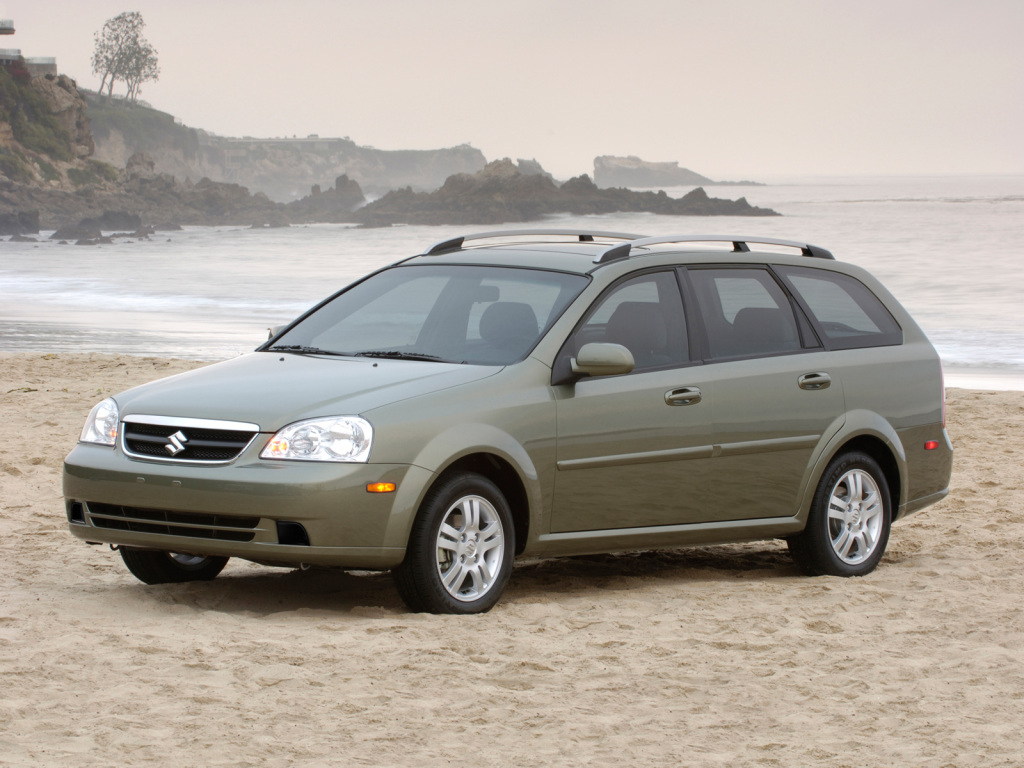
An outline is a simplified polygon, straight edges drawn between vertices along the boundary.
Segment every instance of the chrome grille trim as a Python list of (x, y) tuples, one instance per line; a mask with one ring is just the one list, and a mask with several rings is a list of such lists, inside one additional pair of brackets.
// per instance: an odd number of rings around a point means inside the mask
[[(119, 439), (121, 450), (129, 457), (153, 462), (208, 466), (229, 464), (236, 460), (252, 443), (259, 436), (259, 426), (252, 423), (205, 419), (159, 416), (144, 414), (133, 414), (123, 417)], [(181, 441), (174, 438), (182, 435), (182, 430), (186, 430), (193, 436), (190, 441), (187, 434)], [(162, 449), (173, 448), (173, 453), (163, 454)], [(135, 424), (139, 428), (133, 431)]]
[(134, 423), (184, 428), (191, 427), (203, 429), (235, 431), (260, 431), (260, 426), (254, 423), (207, 419), (175, 417), (140, 414), (126, 415), (122, 420), (127, 423)]

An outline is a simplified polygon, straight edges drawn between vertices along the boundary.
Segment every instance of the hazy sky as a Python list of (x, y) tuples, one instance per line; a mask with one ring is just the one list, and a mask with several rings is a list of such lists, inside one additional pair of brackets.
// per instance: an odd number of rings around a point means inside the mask
[(228, 136), (349, 136), (358, 143), (388, 149), (445, 147), (469, 142), (490, 160), (505, 156), (535, 158), (559, 178), (590, 171), (598, 154), (634, 154), (648, 160), (673, 161), (715, 178), (752, 178), (793, 174), (1024, 173), (1024, 0), (287, 0), (0, 0), (0, 18), (13, 18), (17, 35), (0, 39), (0, 47), (20, 48), (25, 56), (56, 56), (59, 70), (95, 90), (100, 78), (90, 72), (93, 37), (106, 20), (125, 10), (141, 10), (161, 65), (160, 81), (143, 85), (141, 98), (192, 126)]

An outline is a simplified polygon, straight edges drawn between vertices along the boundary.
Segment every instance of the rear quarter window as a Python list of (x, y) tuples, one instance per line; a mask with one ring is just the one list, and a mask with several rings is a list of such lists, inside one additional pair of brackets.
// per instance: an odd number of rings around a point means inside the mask
[(776, 270), (784, 277), (793, 293), (803, 304), (815, 322), (818, 330), (830, 349), (846, 349), (898, 345), (903, 342), (902, 329), (880, 300), (860, 281), (847, 275), (820, 270), (791, 267), (780, 267)]

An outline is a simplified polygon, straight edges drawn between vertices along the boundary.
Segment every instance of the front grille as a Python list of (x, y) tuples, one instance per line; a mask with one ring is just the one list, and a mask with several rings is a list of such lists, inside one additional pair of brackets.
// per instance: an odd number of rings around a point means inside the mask
[(229, 422), (218, 422), (203, 420), (140, 416), (129, 416), (124, 419), (122, 434), (122, 446), (125, 454), (138, 458), (172, 462), (201, 463), (228, 463), (236, 459), (259, 433), (257, 425)]
[(105, 529), (240, 542), (249, 542), (253, 540), (258, 529), (260, 517), (240, 517), (144, 508), (89, 502), (87, 506), (90, 520), (94, 526)]

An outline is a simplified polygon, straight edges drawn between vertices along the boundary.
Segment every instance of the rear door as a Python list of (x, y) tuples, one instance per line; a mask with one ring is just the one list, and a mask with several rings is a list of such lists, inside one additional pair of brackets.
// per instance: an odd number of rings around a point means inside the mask
[(699, 310), (703, 341), (704, 377), (701, 387), (712, 397), (714, 458), (708, 465), (707, 481), (712, 499), (703, 518), (708, 522), (793, 516), (798, 510), (802, 491), (821, 442), (839, 428), (845, 408), (842, 383), (836, 364), (836, 352), (826, 352), (797, 304), (768, 268), (716, 267), (687, 269), (686, 276)]

